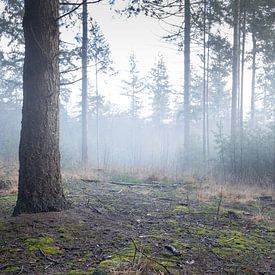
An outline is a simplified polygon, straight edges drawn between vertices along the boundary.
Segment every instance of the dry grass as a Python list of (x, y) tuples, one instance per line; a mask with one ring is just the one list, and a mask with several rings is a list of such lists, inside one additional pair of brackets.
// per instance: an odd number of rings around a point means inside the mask
[(201, 201), (208, 201), (214, 198), (222, 196), (224, 200), (232, 202), (236, 202), (245, 203), (255, 201), (255, 198), (261, 196), (270, 196), (275, 197), (275, 190), (271, 186), (263, 187), (254, 185), (240, 184), (220, 184), (214, 181), (208, 181), (201, 184), (196, 188), (197, 198)]
[[(0, 161), (0, 179), (5, 181), (9, 181), (10, 183), (10, 188), (7, 190), (1, 190), (1, 194), (5, 194), (16, 193), (18, 189), (18, 168), (17, 164), (11, 164), (5, 163), (2, 161)], [(12, 162), (15, 163), (17, 162)]]
[[(133, 171), (117, 169), (113, 169), (109, 171), (105, 171), (101, 169), (92, 169), (94, 168), (82, 169), (77, 168), (75, 169), (61, 171), (64, 179), (69, 179), (74, 180), (85, 179), (108, 180), (113, 176), (127, 176), (146, 182), (158, 181), (173, 182), (181, 182), (194, 187), (193, 189), (196, 194), (197, 199), (200, 201), (210, 201), (218, 197), (222, 196), (224, 201), (245, 203), (255, 201), (255, 198), (261, 196), (270, 196), (275, 197), (275, 191), (271, 184), (262, 185), (262, 182), (254, 183), (246, 182), (242, 184), (229, 184), (231, 183), (222, 184), (213, 179), (200, 179), (199, 177), (188, 174), (175, 175), (151, 169), (147, 167), (148, 168), (140, 168)], [(17, 192), (18, 171), (18, 167), (14, 165), (5, 166), (3, 162), (0, 162), (0, 179), (9, 179), (12, 183), (9, 193)], [(178, 190), (181, 192), (186, 193), (186, 188), (184, 186)]]

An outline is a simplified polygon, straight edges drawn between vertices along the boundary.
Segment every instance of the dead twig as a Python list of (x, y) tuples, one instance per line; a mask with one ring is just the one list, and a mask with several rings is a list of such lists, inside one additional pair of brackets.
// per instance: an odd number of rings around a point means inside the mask
[(18, 274), (19, 275), (23, 273), (24, 267), (23, 265), (22, 265), (20, 270)]
[(219, 217), (219, 215), (222, 202), (223, 198), (222, 186), (221, 189), (219, 198), (218, 205), (216, 213), (216, 215), (213, 220), (213, 227), (215, 224), (215, 219), (218, 223)]
[(0, 266), (0, 270), (1, 270), (9, 266), (9, 264), (5, 264), (5, 265)]
[(42, 249), (39, 249), (39, 252), (48, 260), (56, 264), (60, 264), (60, 262), (53, 259), (47, 255), (46, 255)]
[(164, 268), (167, 273), (168, 274), (172, 274), (168, 269), (166, 266), (159, 262), (155, 259), (154, 258), (147, 255), (143, 252), (137, 247), (135, 242), (133, 238), (131, 238), (131, 240), (135, 247), (135, 249), (145, 257), (150, 260), (154, 262), (163, 268)]

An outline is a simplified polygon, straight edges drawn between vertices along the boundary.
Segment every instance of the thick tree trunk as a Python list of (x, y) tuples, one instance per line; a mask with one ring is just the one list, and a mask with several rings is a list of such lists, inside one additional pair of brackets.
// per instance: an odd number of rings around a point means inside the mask
[(184, 145), (185, 153), (186, 157), (189, 153), (190, 141), (190, 27), (191, 29), (190, 22), (190, 0), (185, 0), (185, 18), (184, 39)]
[(20, 164), (19, 175), (19, 192), (14, 214), (55, 211), (59, 211), (67, 207), (63, 192), (61, 181), (59, 143), (59, 64), (58, 66), (59, 40), (58, 15), (59, 5), (58, 0), (47, 1), (43, 0), (25, 0), (25, 13), (23, 21), (25, 41), (25, 55), (23, 77), (23, 97), (22, 126), (19, 153), (19, 160)]
[(87, 143), (88, 131), (88, 124), (87, 113), (88, 109), (87, 104), (87, 45), (88, 41), (87, 20), (88, 15), (87, 6), (87, 2), (86, 0), (83, 4), (82, 21), (82, 73), (82, 162), (83, 168), (87, 168), (88, 162), (88, 147)]

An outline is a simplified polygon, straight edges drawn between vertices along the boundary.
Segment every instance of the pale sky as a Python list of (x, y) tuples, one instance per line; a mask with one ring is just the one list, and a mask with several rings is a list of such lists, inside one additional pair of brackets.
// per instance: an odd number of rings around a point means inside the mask
[[(105, 37), (110, 46), (111, 52), (111, 56), (114, 62), (115, 69), (119, 70), (119, 74), (115, 77), (108, 77), (101, 75), (99, 79), (100, 83), (99, 92), (104, 95), (106, 99), (124, 110), (128, 108), (128, 101), (127, 97), (121, 95), (121, 88), (122, 86), (121, 79), (127, 80), (127, 73), (129, 66), (128, 60), (131, 53), (135, 53), (138, 62), (138, 68), (141, 72), (141, 76), (146, 76), (156, 61), (159, 55), (163, 55), (168, 71), (170, 82), (175, 90), (182, 93), (183, 91), (183, 73), (184, 65), (183, 52), (179, 52), (175, 46), (166, 42), (161, 41), (161, 37), (168, 34), (164, 30), (168, 26), (155, 19), (142, 15), (142, 14), (128, 18), (119, 15), (114, 10), (110, 10), (110, 5), (105, 2), (97, 4), (89, 5), (89, 15), (98, 22)], [(251, 75), (250, 71), (246, 70), (245, 79), (245, 110), (249, 110), (250, 100)], [(81, 83), (71, 88), (72, 92), (72, 99), (69, 105), (73, 106), (75, 102), (80, 100), (80, 87)], [(193, 64), (194, 69), (203, 65), (200, 63), (194, 64), (194, 60), (198, 62), (195, 54), (202, 53), (202, 49), (193, 44), (191, 51), (193, 55), (191, 59)], [(75, 31), (68, 29), (63, 32), (61, 38), (67, 41), (74, 42)], [(91, 70), (89, 73), (89, 81), (93, 86), (94, 80), (94, 74)], [(223, 30), (230, 36), (228, 41), (232, 40), (231, 30)], [(227, 83), (231, 88), (231, 78)], [(0, 5), (0, 10), (4, 7)], [(125, 2), (119, 1), (120, 4)], [(82, 31), (79, 27), (78, 31)]]
[[(101, 76), (101, 81), (99, 89), (101, 94), (105, 95), (106, 99), (117, 105), (124, 110), (128, 108), (128, 100), (126, 96), (121, 95), (122, 79), (127, 80), (129, 65), (129, 57), (131, 53), (135, 53), (138, 62), (138, 66), (141, 76), (146, 76), (157, 60), (159, 55), (163, 55), (168, 71), (170, 82), (175, 90), (182, 92), (183, 76), (183, 53), (178, 51), (175, 47), (167, 43), (161, 41), (161, 36), (165, 35), (162, 25), (155, 19), (141, 15), (131, 17), (121, 16), (111, 9), (109, 4), (99, 4), (89, 6), (89, 14), (99, 23), (101, 30), (110, 46), (112, 59), (113, 59), (115, 68), (119, 71), (119, 75), (112, 78)], [(89, 73), (90, 82), (94, 81), (94, 72)], [(66, 36), (71, 35), (70, 31)], [(149, 113), (149, 110), (144, 111)]]
[[(112, 59), (113, 59), (115, 68), (119, 71), (119, 75), (113, 78), (101, 76), (99, 89), (100, 93), (106, 96), (106, 100), (108, 100), (125, 110), (128, 105), (127, 97), (121, 95), (121, 79), (127, 79), (127, 71), (129, 67), (128, 60), (130, 54), (134, 52), (138, 61), (138, 67), (142, 76), (146, 76), (157, 59), (158, 55), (162, 55), (167, 66), (171, 84), (176, 91), (183, 93), (183, 75), (184, 63), (183, 52), (179, 52), (175, 46), (161, 40), (161, 36), (168, 35), (164, 30), (168, 28), (164, 23), (150, 17), (146, 17), (142, 14), (129, 18), (120, 15), (111, 10), (109, 4), (102, 3), (89, 6), (89, 15), (98, 22), (104, 35), (110, 46)], [(250, 103), (250, 72), (246, 69), (245, 78), (244, 110), (248, 110)], [(192, 60), (193, 68), (195, 69), (202, 65), (196, 56), (198, 53), (202, 54), (202, 48), (193, 44), (191, 47)], [(231, 33), (234, 30), (224, 29), (224, 34), (229, 35), (229, 41), (231, 41)], [(94, 74), (92, 71), (89, 76), (91, 84), (94, 82)], [(229, 78), (228, 84), (229, 90), (231, 86), (231, 78)]]

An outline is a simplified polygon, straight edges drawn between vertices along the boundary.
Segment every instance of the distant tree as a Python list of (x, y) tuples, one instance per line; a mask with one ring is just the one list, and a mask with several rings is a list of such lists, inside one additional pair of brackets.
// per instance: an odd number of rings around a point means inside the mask
[(239, 38), (240, 32), (240, 0), (234, 0), (233, 9), (233, 24), (234, 28), (233, 31), (234, 33), (233, 38), (234, 38), (233, 45), (233, 55), (232, 76), (232, 92), (231, 113), (231, 134), (232, 142), (234, 143), (236, 142), (237, 128), (237, 105), (239, 85), (239, 69), (240, 47), (240, 36)]
[(92, 66), (94, 66), (95, 70), (95, 95), (96, 103), (97, 129), (98, 127), (100, 102), (102, 98), (99, 94), (99, 81), (98, 77), (101, 72), (106, 73), (114, 70), (112, 66), (112, 61), (111, 56), (110, 47), (108, 43), (97, 22), (91, 19), (90, 18), (89, 24), (90, 22), (90, 27), (89, 32), (90, 36), (88, 46), (88, 60), (92, 62)]
[(129, 66), (130, 64), (129, 72), (129, 76), (128, 80), (123, 80), (123, 84), (124, 84), (122, 88), (123, 90), (123, 95), (127, 96), (128, 97), (130, 101), (130, 105), (129, 112), (132, 118), (133, 119), (134, 119), (138, 118), (139, 112), (141, 108), (141, 102), (140, 95), (141, 93), (145, 88), (144, 80), (139, 76), (139, 72), (137, 68), (137, 62), (136, 58), (134, 54), (131, 54), (129, 58)]
[(222, 119), (223, 122), (227, 121), (228, 117), (230, 102), (230, 95), (228, 89), (226, 88), (228, 76), (230, 75), (231, 69), (231, 63), (232, 51), (230, 43), (226, 39), (222, 37), (219, 34), (215, 36), (211, 36), (209, 42), (209, 46), (211, 50), (211, 63), (209, 69), (209, 112), (210, 120), (216, 124)]
[(112, 61), (110, 55), (110, 49), (109, 45), (104, 36), (99, 26), (96, 22), (91, 19), (90, 22), (91, 25), (90, 30), (90, 37), (88, 45), (88, 57), (92, 62), (95, 69), (95, 97), (90, 97), (95, 99), (96, 107), (96, 139), (97, 161), (97, 167), (99, 168), (99, 122), (100, 108), (102, 104), (102, 96), (99, 95), (99, 75), (101, 72), (106, 73), (113, 70), (112, 66)]
[(153, 122), (157, 125), (160, 126), (164, 123), (165, 119), (169, 118), (169, 94), (171, 91), (171, 89), (168, 76), (167, 69), (162, 56), (160, 56), (159, 59), (150, 72), (148, 82), (148, 87), (152, 95), (152, 108), (153, 112), (152, 117)]
[(25, 53), (23, 83), (23, 90), (24, 102), (23, 100), (22, 126), (19, 153), (20, 168), (19, 171), (19, 189), (17, 201), (13, 214), (56, 211), (66, 208), (67, 204), (64, 196), (61, 182), (60, 163), (58, 118), (59, 104), (59, 68), (58, 63), (59, 41), (59, 30), (57, 22), (59, 6), (58, 0), (47, 1), (41, 0), (25, 0), (24, 28), (25, 42)]
[(17, 75), (22, 75), (23, 62), (24, 58), (23, 54), (24, 50), (24, 43), (23, 30), (21, 24), (23, 16), (23, 5), (22, 1), (15, 0), (11, 4), (11, 1), (4, 1), (5, 6), (3, 11), (0, 16), (0, 25), (2, 42), (5, 46), (0, 53), (0, 97), (5, 98), (5, 102), (9, 102), (15, 106), (16, 104), (16, 108), (20, 109), (22, 101), (22, 79)]

